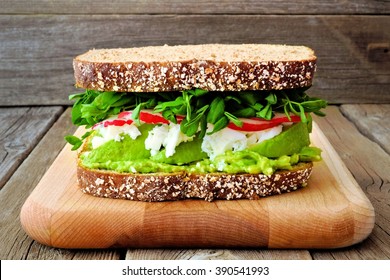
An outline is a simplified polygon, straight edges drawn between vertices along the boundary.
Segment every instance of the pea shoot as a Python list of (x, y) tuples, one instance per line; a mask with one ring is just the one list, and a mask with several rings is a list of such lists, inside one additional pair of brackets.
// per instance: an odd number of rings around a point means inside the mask
[[(181, 131), (188, 136), (192, 136), (199, 132), (201, 137), (205, 136), (208, 123), (213, 125), (213, 129), (210, 134), (214, 133), (224, 128), (231, 122), (240, 127), (242, 123), (239, 118), (250, 118), (255, 117), (270, 121), (276, 112), (283, 112), (289, 119), (291, 114), (299, 116), (302, 122), (307, 122), (311, 120), (309, 114), (313, 113), (320, 116), (326, 115), (321, 110), (327, 106), (327, 102), (319, 98), (310, 97), (305, 93), (305, 89), (262, 91), (220, 92), (213, 92), (200, 89), (192, 89), (179, 92), (144, 93), (123, 93), (107, 91), (103, 92), (92, 90), (87, 90), (83, 93), (72, 94), (68, 99), (75, 100), (72, 110), (72, 124), (89, 128), (95, 124), (102, 121), (110, 116), (119, 114), (120, 112), (133, 110), (132, 118), (139, 123), (139, 114), (141, 110), (148, 109), (161, 113), (164, 118), (172, 122), (177, 123), (176, 115), (186, 116), (180, 123)], [(85, 138), (79, 139), (68, 136), (64, 138), (77, 149)]]

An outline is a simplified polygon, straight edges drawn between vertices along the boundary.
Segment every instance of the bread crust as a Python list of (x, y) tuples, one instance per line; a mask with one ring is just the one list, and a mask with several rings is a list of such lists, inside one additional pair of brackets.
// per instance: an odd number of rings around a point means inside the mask
[(296, 190), (305, 186), (311, 174), (313, 165), (310, 161), (307, 163), (299, 163), (291, 170), (278, 171), (271, 175), (257, 174), (234, 174), (218, 173), (206, 174), (166, 173), (143, 174), (123, 173), (119, 173), (110, 171), (89, 169), (78, 163), (77, 174), (79, 186), (83, 192), (94, 196), (101, 197), (151, 202), (180, 200), (192, 198), (203, 199), (207, 201), (212, 201), (216, 199), (222, 200), (245, 199), (258, 199), (262, 197), (279, 194)]
[[(73, 62), (74, 72), (77, 87), (103, 91), (138, 92), (179, 91), (194, 88), (204, 89), (210, 91), (232, 91), (255, 90), (276, 90), (298, 88), (311, 86), (316, 66), (316, 58), (313, 53), (299, 60), (278, 60), (278, 56), (261, 59), (255, 58), (249, 61), (221, 61), (210, 59), (199, 59), (188, 55), (192, 59), (172, 61), (132, 61), (125, 58), (121, 61), (109, 61), (102, 55), (102, 59), (90, 59), (92, 50), (75, 58)], [(134, 48), (137, 52), (141, 49)]]

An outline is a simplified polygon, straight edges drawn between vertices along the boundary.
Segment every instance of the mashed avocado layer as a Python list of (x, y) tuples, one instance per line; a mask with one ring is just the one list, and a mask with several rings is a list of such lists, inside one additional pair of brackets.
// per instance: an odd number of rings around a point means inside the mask
[(104, 169), (113, 170), (117, 172), (149, 173), (160, 172), (166, 172), (209, 173), (214, 172), (237, 173), (252, 173), (250, 174), (263, 173), (269, 175), (280, 169), (290, 169), (296, 164), (301, 161), (314, 161), (320, 159), (320, 149), (307, 146), (310, 144), (307, 124), (301, 123), (297, 123), (287, 129), (277, 136), (242, 151), (233, 152), (229, 151), (210, 160), (201, 148), (202, 140), (196, 137), (194, 141), (182, 143), (176, 147), (176, 151), (174, 155), (167, 158), (163, 150), (153, 156), (151, 156), (144, 143), (149, 131), (153, 128), (153, 125), (141, 125), (139, 129), (142, 135), (134, 140), (125, 134), (120, 142), (111, 140), (95, 149), (87, 148), (80, 156), (81, 164), (88, 168), (95, 169)]

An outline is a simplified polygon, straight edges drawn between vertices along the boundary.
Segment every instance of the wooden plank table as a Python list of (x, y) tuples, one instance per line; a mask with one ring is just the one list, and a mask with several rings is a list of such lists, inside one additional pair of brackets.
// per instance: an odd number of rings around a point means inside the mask
[(72, 250), (51, 248), (40, 244), (29, 238), (21, 228), (19, 217), (21, 207), (40, 179), (64, 146), (63, 136), (74, 132), (75, 128), (70, 124), (70, 109), (58, 106), (22, 108), (0, 108), (0, 114), (5, 124), (2, 128), (0, 151), (2, 156), (0, 182), (4, 182), (0, 191), (0, 241), (0, 259), (390, 259), (390, 157), (388, 149), (390, 142), (390, 123), (382, 120), (389, 119), (390, 104), (378, 105), (350, 104), (346, 105), (327, 107), (327, 118), (316, 118), (317, 122), (374, 206), (376, 213), (376, 223), (372, 234), (364, 241), (354, 246), (333, 250), (281, 250), (259, 249), (248, 250), (208, 249), (136, 249)]

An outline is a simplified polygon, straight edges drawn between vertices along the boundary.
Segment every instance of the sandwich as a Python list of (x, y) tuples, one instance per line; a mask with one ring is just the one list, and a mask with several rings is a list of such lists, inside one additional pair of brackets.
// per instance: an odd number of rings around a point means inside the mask
[(120, 49), (93, 49), (74, 58), (73, 63), (76, 87), (86, 90), (69, 96), (74, 102), (72, 109), (72, 123), (86, 128), (82, 137), (70, 136), (64, 137), (77, 152), (77, 182), (82, 191), (93, 196), (151, 202), (190, 199), (216, 200), (255, 199), (271, 195), (294, 191), (307, 185), (315, 161), (321, 160), (321, 150), (310, 143), (310, 136), (313, 114), (324, 116), (322, 109), (327, 106), (327, 102), (319, 98), (309, 97), (306, 92), (311, 86), (316, 68), (316, 57), (312, 49), (302, 46), (255, 44), (207, 44), (203, 45), (156, 46)]

